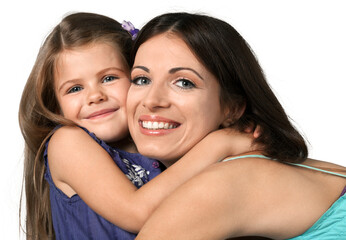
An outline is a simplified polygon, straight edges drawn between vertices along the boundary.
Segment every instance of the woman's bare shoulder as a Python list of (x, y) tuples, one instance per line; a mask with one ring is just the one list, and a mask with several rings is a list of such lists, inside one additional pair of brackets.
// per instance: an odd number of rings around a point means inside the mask
[[(253, 158), (244, 158), (215, 164), (198, 176), (190, 189), (200, 189), (197, 196), (203, 192), (209, 192), (215, 202), (224, 208), (224, 217), (229, 219), (236, 218), (237, 220), (234, 226), (237, 231), (246, 231), (247, 234), (262, 234), (270, 232), (270, 237), (277, 238), (285, 238), (296, 235), (305, 231), (326, 211), (339, 195), (340, 187), (345, 185), (340, 184), (339, 188), (331, 189), (327, 189), (331, 184), (324, 182), (326, 177), (332, 181), (344, 181), (339, 179), (328, 176), (297, 167), (267, 159)], [(208, 209), (208, 203), (203, 208)]]
[(329, 171), (339, 172), (343, 174), (346, 174), (346, 167), (332, 162), (325, 161), (313, 159), (307, 159), (307, 160), (303, 162), (303, 164), (314, 167)]

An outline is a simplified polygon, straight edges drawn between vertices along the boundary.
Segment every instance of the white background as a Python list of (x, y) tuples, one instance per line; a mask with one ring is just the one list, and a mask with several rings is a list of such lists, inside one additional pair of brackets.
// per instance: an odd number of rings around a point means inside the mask
[(11, 0), (0, 2), (0, 71), (1, 75), (0, 102), (1, 121), (0, 128), (2, 134), (0, 158), (1, 163), (0, 172), (0, 239), (23, 239), (18, 230), (18, 210), (23, 166), (23, 140), (19, 130), (17, 117), (20, 98), (24, 85), (34, 63), (38, 50), (46, 35), (61, 19), (67, 12), (85, 11), (103, 14), (114, 18), (119, 21), (130, 20), (138, 29), (152, 17), (170, 11), (203, 12), (222, 19), (232, 24), (250, 44), (257, 55), (270, 84), (290, 116), (309, 141), (311, 157), (346, 165), (346, 157), (344, 153), (346, 131), (344, 106), (346, 102), (344, 83), (346, 79), (346, 7), (342, 0), (294, 0), (278, 1), (274, 0), (202, 1), (171, 0), (159, 1), (148, 0), (142, 1), (108, 1), (104, 0), (90, 1), (24, 1)]

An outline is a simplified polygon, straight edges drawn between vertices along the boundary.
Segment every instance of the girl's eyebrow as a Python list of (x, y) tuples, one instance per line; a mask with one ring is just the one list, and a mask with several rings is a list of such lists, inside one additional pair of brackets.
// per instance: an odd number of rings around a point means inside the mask
[(72, 84), (74, 84), (78, 82), (80, 80), (78, 79), (70, 79), (72, 80), (68, 80), (64, 82), (64, 83), (59, 86), (58, 87), (58, 92), (59, 92), (63, 89), (65, 85)]
[(101, 73), (113, 70), (119, 71), (125, 73), (124, 69), (116, 67), (108, 67), (110, 68), (106, 68), (98, 72), (98, 74), (102, 74)]
[[(100, 70), (102, 71), (97, 72), (97, 75), (103, 74), (108, 71), (114, 70), (119, 71), (124, 73), (126, 72), (122, 69), (117, 67), (109, 67), (107, 68)], [(58, 91), (60, 91), (65, 85), (70, 84), (74, 84), (82, 79), (77, 78), (75, 79), (71, 79), (66, 81), (58, 87)]]
[(177, 68), (173, 68), (168, 71), (170, 72), (168, 73), (173, 74), (179, 71), (186, 70), (191, 71), (195, 74), (201, 79), (204, 80), (204, 78), (195, 70), (191, 68), (185, 67), (175, 67)]

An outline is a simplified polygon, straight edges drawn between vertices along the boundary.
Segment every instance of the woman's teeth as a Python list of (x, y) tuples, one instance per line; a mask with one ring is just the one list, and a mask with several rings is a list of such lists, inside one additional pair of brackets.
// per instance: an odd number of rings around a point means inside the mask
[(164, 122), (156, 122), (146, 121), (142, 121), (142, 127), (148, 129), (154, 130), (161, 129), (169, 129), (176, 128), (177, 126), (177, 124), (170, 123)]

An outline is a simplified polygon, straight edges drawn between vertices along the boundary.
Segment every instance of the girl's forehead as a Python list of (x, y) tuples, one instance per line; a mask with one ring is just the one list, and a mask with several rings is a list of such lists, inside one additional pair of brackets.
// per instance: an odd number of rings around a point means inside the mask
[(125, 72), (129, 72), (128, 68), (121, 53), (110, 44), (102, 43), (94, 43), (72, 48), (67, 48), (63, 50), (60, 54), (58, 54), (55, 60), (55, 67), (54, 72), (55, 78), (77, 78), (81, 76), (96, 75), (106, 69), (114, 68), (123, 70)]

